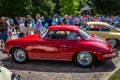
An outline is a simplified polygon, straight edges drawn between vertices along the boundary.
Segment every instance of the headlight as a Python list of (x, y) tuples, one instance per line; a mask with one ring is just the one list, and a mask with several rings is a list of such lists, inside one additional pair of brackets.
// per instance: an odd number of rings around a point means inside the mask
[(15, 74), (12, 74), (11, 76), (11, 80), (20, 80), (20, 76)]
[(111, 46), (110, 51), (110, 52), (114, 52), (114, 50)]

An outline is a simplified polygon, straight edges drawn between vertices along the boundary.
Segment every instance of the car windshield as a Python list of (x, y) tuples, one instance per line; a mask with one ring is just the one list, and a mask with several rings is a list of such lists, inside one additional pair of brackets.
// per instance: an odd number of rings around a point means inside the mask
[(48, 30), (49, 29), (45, 29), (43, 30), (42, 31), (41, 37), (43, 38), (46, 34), (47, 34)]
[(109, 25), (109, 27), (115, 30), (118, 28), (111, 25)]
[(90, 36), (91, 35), (86, 32), (82, 30), (79, 31), (83, 38), (85, 39), (89, 39)]
[(88, 25), (86, 24), (85, 24), (82, 26), (81, 27), (82, 30), (86, 30), (86, 29)]

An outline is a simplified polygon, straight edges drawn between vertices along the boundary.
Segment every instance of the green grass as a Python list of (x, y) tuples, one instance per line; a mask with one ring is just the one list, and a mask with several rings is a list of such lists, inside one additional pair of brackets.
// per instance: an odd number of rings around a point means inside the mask
[(113, 74), (109, 80), (120, 80), (120, 68), (118, 71)]

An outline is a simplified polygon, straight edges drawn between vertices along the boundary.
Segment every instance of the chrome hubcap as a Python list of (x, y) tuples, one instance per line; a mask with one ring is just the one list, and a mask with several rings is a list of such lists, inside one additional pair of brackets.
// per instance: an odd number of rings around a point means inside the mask
[(110, 46), (115, 47), (117, 43), (115, 39), (109, 39), (108, 42), (112, 45)]
[(25, 60), (26, 56), (25, 52), (23, 52), (25, 51), (21, 49), (17, 49), (14, 54), (14, 58), (18, 61), (22, 61)]
[(87, 65), (91, 63), (92, 59), (92, 57), (90, 53), (88, 52), (80, 52), (77, 57), (78, 64), (79, 63), (83, 65)]

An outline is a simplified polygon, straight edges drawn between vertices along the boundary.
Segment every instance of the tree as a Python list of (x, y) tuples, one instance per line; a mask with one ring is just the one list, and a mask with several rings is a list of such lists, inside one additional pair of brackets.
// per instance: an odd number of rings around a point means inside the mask
[(25, 16), (29, 14), (31, 15), (32, 13), (31, 9), (32, 11), (32, 4), (31, 0), (1, 0), (0, 10), (0, 14), (3, 16), (9, 16), (13, 17), (18, 16)]
[(96, 8), (97, 13), (104, 14), (115, 14), (118, 10), (119, 12), (120, 6), (119, 7), (120, 3), (120, 0), (84, 0), (88, 3), (92, 3), (89, 5), (94, 7), (95, 8)]
[(33, 11), (33, 16), (37, 13), (39, 13), (44, 16), (48, 16), (53, 14), (53, 10), (55, 5), (54, 2), (53, 4), (51, 0), (32, 0), (32, 4), (33, 8), (32, 13)]
[(86, 4), (84, 0), (78, 0), (79, 4), (78, 10), (79, 9), (80, 10), (82, 8), (86, 6)]
[(52, 0), (53, 3), (55, 3), (54, 14), (61, 14), (60, 9), (59, 0)]
[(5, 16), (15, 17), (16, 16), (23, 16), (30, 15), (35, 16), (36, 13), (40, 13), (41, 15), (46, 16), (53, 14), (54, 5), (51, 0), (1, 0), (0, 4), (1, 2), (0, 9), (0, 15)]
[(61, 8), (60, 9), (62, 15), (68, 14), (69, 15), (73, 15), (81, 13), (80, 12), (78, 9), (79, 4), (78, 1), (79, 0), (60, 0), (60, 2), (59, 3)]

